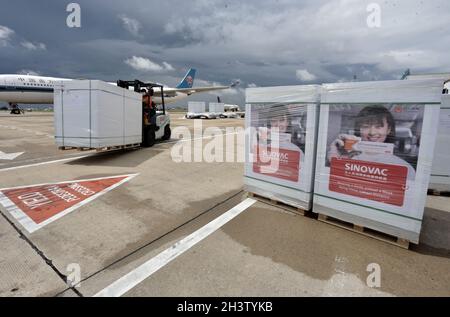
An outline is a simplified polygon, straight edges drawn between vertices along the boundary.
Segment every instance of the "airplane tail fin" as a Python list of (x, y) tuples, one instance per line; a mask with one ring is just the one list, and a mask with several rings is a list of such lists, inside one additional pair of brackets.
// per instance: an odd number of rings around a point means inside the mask
[(189, 70), (183, 79), (178, 85), (176, 88), (181, 89), (188, 88), (192, 88), (193, 86), (194, 81), (196, 73), (196, 70), (194, 69), (189, 69)]

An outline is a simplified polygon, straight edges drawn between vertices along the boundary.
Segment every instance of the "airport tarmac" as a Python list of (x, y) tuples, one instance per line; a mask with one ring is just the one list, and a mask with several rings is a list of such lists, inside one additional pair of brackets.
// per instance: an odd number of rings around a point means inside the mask
[[(157, 144), (152, 148), (104, 153), (68, 151), (59, 151), (54, 143), (52, 114), (28, 113), (22, 116), (12, 116), (0, 112), (0, 153), (23, 153), (12, 160), (0, 160), (0, 191), (6, 195), (11, 188), (22, 187), (22, 196), (42, 190), (37, 184), (79, 184), (102, 181), (100, 195), (91, 196), (71, 211), (69, 205), (61, 215), (37, 228), (29, 227), (14, 210), (0, 206), (0, 296), (85, 296), (104, 295), (133, 296), (450, 296), (450, 198), (429, 196), (420, 244), (408, 250), (292, 213), (287, 210), (247, 198), (243, 190), (243, 163), (177, 163), (172, 160), (171, 151), (176, 139)], [(228, 127), (244, 127), (243, 119), (202, 120), (203, 128), (214, 127), (224, 130)], [(382, 281), (380, 287), (369, 287), (367, 283), (369, 264), (379, 264)], [(187, 126), (192, 132), (194, 121), (183, 119), (181, 113), (173, 113), (172, 127)], [(81, 281), (72, 288), (65, 281), (73, 276), (75, 268), (80, 268)], [(200, 145), (191, 141), (192, 151)], [(209, 142), (205, 139), (202, 148)]]

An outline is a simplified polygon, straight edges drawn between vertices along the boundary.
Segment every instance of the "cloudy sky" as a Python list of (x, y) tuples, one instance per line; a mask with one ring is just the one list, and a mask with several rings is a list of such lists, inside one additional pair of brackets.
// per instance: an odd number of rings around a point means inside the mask
[[(136, 78), (157, 81), (173, 87), (191, 66), (198, 70), (195, 86), (225, 84), (237, 79), (241, 81), (241, 87), (221, 93), (225, 102), (244, 104), (244, 88), (258, 86), (289, 85), (358, 80), (397, 79), (409, 67), (413, 73), (450, 71), (450, 0), (385, 0), (381, 1), (349, 0), (267, 0), (249, 1), (217, 0), (177, 1), (126, 0), (101, 0), (77, 1), (81, 8), (81, 28), (70, 28), (66, 25), (68, 0), (13, 1), (0, 0), (2, 5), (0, 13), (0, 73), (36, 73), (42, 75), (73, 78), (92, 78), (110, 81)], [(189, 100), (215, 100), (215, 94), (192, 95)], [(380, 9), (380, 24), (373, 27), (376, 22), (374, 5)]]

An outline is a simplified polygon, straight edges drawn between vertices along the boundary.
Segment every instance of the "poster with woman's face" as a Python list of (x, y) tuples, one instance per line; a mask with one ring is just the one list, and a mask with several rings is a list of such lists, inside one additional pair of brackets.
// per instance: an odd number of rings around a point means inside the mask
[(329, 190), (349, 195), (400, 206), (404, 204), (405, 192), (408, 188), (408, 183), (415, 180), (424, 114), (424, 105), (382, 104), (340, 104), (329, 106), (329, 118), (327, 138), (327, 153), (326, 166), (330, 168), (330, 175)]
[[(307, 106), (298, 104), (252, 104), (251, 109), (250, 124), (255, 135), (251, 138), (252, 143), (250, 148), (254, 157), (253, 168), (254, 173), (277, 179), (294, 182), (299, 182), (301, 165), (300, 163), (303, 159), (306, 140), (306, 126)], [(268, 169), (268, 165), (276, 167), (272, 170)]]
[(304, 152), (306, 140), (306, 131), (307, 105), (295, 104), (275, 104), (269, 105), (265, 104), (251, 105), (251, 127), (258, 132), (259, 141), (262, 141), (266, 136), (270, 144), (270, 140), (279, 134), (284, 134), (285, 136), (290, 138), (290, 141)]

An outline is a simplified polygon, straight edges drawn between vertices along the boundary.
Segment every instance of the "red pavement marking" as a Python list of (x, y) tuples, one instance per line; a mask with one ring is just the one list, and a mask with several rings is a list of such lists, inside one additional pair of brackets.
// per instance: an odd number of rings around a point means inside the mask
[(89, 180), (76, 181), (61, 183), (41, 185), (12, 189), (5, 189), (0, 192), (17, 206), (23, 212), (37, 224), (39, 224), (78, 204), (82, 205), (88, 199), (130, 177), (129, 175), (115, 177)]

